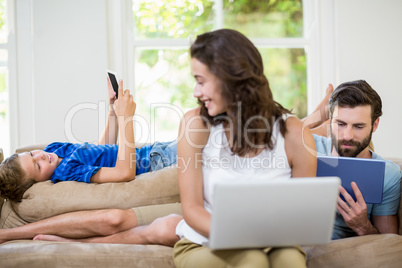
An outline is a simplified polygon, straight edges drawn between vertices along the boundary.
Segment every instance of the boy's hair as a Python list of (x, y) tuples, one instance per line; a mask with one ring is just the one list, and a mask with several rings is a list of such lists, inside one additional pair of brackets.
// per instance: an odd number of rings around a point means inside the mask
[(33, 185), (36, 181), (32, 179), (26, 177), (26, 173), (22, 168), (17, 154), (13, 154), (8, 158), (3, 161), (0, 165), (0, 196), (9, 200), (17, 202), (21, 201), (23, 195), (25, 191)]
[(358, 81), (345, 82), (338, 86), (332, 94), (329, 102), (330, 112), (332, 117), (335, 106), (343, 107), (354, 108), (358, 106), (362, 106), (371, 105), (371, 110), (372, 124), (374, 124), (374, 121), (382, 115), (382, 102), (380, 97), (376, 91), (364, 80), (356, 80)]

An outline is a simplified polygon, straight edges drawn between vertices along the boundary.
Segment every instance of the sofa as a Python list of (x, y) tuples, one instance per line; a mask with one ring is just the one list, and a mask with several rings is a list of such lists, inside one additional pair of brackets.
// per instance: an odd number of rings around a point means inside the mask
[[(37, 183), (24, 194), (22, 202), (14, 203), (7, 200), (0, 200), (0, 228), (12, 228), (63, 213), (81, 210), (88, 210), (108, 208), (127, 208), (159, 204), (181, 202), (177, 182), (177, 168), (173, 166), (158, 171), (139, 175), (134, 181), (119, 183), (93, 184), (86, 184), (75, 182), (62, 182), (55, 184), (49, 181)], [(74, 267), (78, 266), (93, 267), (174, 267), (171, 247), (156, 245), (91, 244), (75, 242), (52, 242), (25, 240), (16, 240), (0, 244), (0, 267)], [(303, 247), (308, 257), (307, 263), (308, 267), (402, 267), (402, 226), (399, 226), (399, 234), (383, 234), (349, 238), (333, 241), (326, 245), (308, 246)], [(17, 153), (35, 148), (43, 148), (43, 145), (20, 148)], [(390, 159), (397, 163), (402, 167), (402, 159)], [(402, 205), (399, 211), (399, 223), (402, 219)], [(3, 157), (0, 151), (0, 159)]]

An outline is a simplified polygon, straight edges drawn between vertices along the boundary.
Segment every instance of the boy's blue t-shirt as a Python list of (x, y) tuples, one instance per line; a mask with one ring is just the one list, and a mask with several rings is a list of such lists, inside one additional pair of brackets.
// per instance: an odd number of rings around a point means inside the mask
[[(51, 179), (54, 183), (61, 181), (76, 181), (90, 183), (91, 176), (95, 174), (101, 167), (114, 167), (116, 163), (118, 150), (118, 146), (114, 144), (112, 145), (97, 145), (88, 143), (78, 144), (56, 142), (48, 145), (43, 151), (54, 153), (62, 159), (60, 163), (52, 175)], [(139, 149), (136, 147), (136, 174), (138, 175), (150, 171), (150, 154), (151, 146), (144, 146)]]
[[(385, 172), (384, 177), (383, 200), (381, 204), (367, 204), (367, 210), (368, 218), (371, 219), (371, 215), (381, 216), (394, 215), (398, 213), (401, 189), (400, 186), (400, 181), (402, 174), (399, 166), (389, 160), (385, 160), (380, 156), (374, 152), (372, 152), (372, 159), (383, 160), (386, 162)], [(354, 231), (347, 226), (341, 214), (337, 212), (336, 215), (334, 227), (332, 235), (332, 239), (337, 239), (355, 236), (357, 235)], [(331, 156), (332, 144), (330, 138), (314, 135), (313, 134), (316, 146), (317, 155), (326, 156)]]

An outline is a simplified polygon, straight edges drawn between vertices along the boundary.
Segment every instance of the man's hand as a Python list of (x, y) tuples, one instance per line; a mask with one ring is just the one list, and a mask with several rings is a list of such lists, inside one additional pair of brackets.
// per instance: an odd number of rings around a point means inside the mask
[(339, 188), (340, 192), (346, 201), (344, 201), (338, 196), (337, 210), (343, 217), (347, 226), (359, 235), (376, 234), (380, 232), (373, 226), (368, 218), (367, 213), (367, 205), (360, 190), (355, 182), (351, 182), (351, 186), (356, 197), (356, 201), (352, 198), (350, 194), (341, 186)]

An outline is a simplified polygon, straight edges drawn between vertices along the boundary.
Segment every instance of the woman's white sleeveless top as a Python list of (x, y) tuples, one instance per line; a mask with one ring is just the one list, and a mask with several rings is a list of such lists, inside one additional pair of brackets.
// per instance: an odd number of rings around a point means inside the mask
[[(273, 150), (264, 149), (261, 153), (253, 157), (240, 157), (232, 153), (228, 145), (228, 141), (222, 124), (212, 126), (208, 141), (202, 152), (203, 192), (205, 209), (211, 213), (213, 202), (213, 189), (216, 182), (224, 180), (244, 180), (265, 178), (274, 179), (287, 179), (291, 177), (291, 169), (289, 165), (285, 149), (285, 141), (279, 130), (279, 122), (274, 122), (272, 137), (274, 144)], [(176, 233), (180, 238), (184, 237), (193, 242), (201, 245), (209, 239), (194, 231), (183, 219), (178, 225), (176, 229)], [(283, 117), (285, 121), (290, 115), (286, 114)]]

